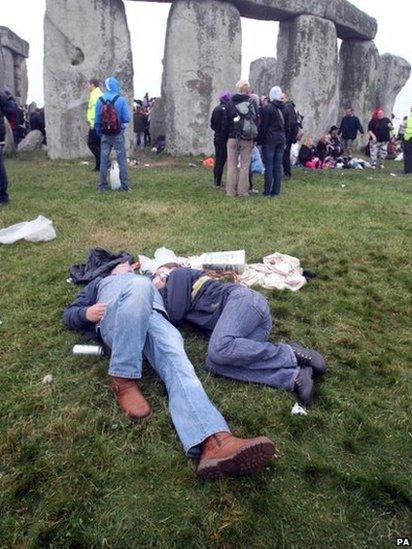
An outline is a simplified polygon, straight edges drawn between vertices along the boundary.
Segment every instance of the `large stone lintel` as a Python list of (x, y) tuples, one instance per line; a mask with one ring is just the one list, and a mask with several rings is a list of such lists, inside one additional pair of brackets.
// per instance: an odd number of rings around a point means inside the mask
[(5, 47), (12, 51), (13, 53), (25, 58), (29, 58), (29, 43), (22, 39), (8, 28), (0, 25), (0, 47)]
[[(236, 6), (239, 11), (241, 16), (256, 19), (272, 21), (283, 21), (292, 17), (303, 15), (313, 15), (327, 19), (331, 21), (336, 25), (338, 38), (345, 39), (358, 39), (371, 40), (376, 36), (377, 28), (377, 24), (376, 20), (365, 13), (346, 0), (335, 0), (331, 3), (330, 0), (288, 0), (288, 3), (283, 0), (227, 0)], [(147, 0), (154, 2), (171, 3), (171, 0)]]

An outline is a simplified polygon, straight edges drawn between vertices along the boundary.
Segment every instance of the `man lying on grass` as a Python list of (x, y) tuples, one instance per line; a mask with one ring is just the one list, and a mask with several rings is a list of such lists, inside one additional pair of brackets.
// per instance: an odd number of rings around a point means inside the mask
[(323, 375), (326, 370), (325, 360), (318, 352), (303, 347), (297, 343), (272, 343), (268, 340), (272, 325), (272, 320), (268, 302), (260, 293), (235, 283), (225, 283), (217, 273), (181, 267), (173, 263), (159, 268), (154, 278), (154, 285), (162, 294), (169, 320), (177, 326), (186, 321), (199, 329), (210, 338), (206, 366), (207, 370), (218, 375), (249, 382), (259, 383), (278, 388), (295, 391), (301, 402), (307, 406), (312, 403), (314, 392), (313, 376)]
[(182, 337), (168, 320), (162, 298), (150, 279), (135, 274), (133, 265), (123, 263), (115, 268), (109, 276), (96, 278), (81, 291), (74, 302), (65, 309), (64, 317), (69, 329), (80, 331), (86, 336), (101, 339), (111, 350), (109, 369), (110, 384), (120, 407), (131, 419), (138, 420), (149, 417), (153, 411), (136, 383), (142, 374), (142, 361), (144, 355), (165, 384), (169, 398), (169, 409), (175, 428), (187, 455), (193, 457), (200, 456), (197, 472), (201, 478), (215, 479), (225, 475), (243, 475), (250, 474), (264, 467), (271, 458), (277, 457), (275, 445), (266, 436), (249, 439), (240, 439), (231, 435), (227, 423), (208, 398), (185, 352)]

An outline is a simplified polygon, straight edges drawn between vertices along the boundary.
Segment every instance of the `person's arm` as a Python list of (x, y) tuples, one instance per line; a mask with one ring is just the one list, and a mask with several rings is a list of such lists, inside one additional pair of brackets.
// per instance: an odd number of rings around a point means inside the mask
[(215, 132), (219, 130), (221, 126), (221, 122), (220, 120), (221, 116), (218, 115), (222, 115), (221, 114), (218, 107), (217, 107), (213, 110), (211, 118), (211, 129)]
[(374, 141), (378, 140), (377, 139), (376, 136), (373, 131), (373, 125), (371, 120), (368, 125), (368, 136)]
[(126, 124), (130, 122), (131, 118), (130, 114), (130, 110), (126, 101), (125, 98), (122, 98), (121, 111), (121, 122), (122, 124)]
[(362, 125), (358, 117), (357, 120), (357, 128), (359, 132), (363, 135), (364, 135), (364, 130)]
[(102, 98), (99, 98), (96, 103), (95, 112), (95, 116), (94, 121), (95, 119), (94, 127), (98, 136), (101, 137), (102, 134), (101, 121), (102, 102)]
[(99, 310), (105, 307), (96, 307), (96, 305), (105, 305), (103, 304), (96, 304), (97, 292), (97, 283), (101, 280), (99, 278), (89, 284), (77, 295), (75, 300), (64, 310), (64, 320), (70, 330), (77, 331), (89, 330), (94, 324), (100, 320), (103, 314), (98, 318), (100, 314)]
[(188, 268), (177, 268), (170, 273), (166, 286), (166, 290), (164, 293), (164, 299), (167, 312), (171, 322), (176, 325), (180, 324), (183, 320), (191, 305), (192, 281), (192, 271)]

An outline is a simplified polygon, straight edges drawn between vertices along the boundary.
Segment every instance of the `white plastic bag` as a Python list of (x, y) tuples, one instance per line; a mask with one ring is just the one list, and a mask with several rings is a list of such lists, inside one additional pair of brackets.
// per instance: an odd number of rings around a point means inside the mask
[(45, 217), (40, 215), (35, 220), (19, 223), (0, 230), (0, 243), (6, 244), (10, 244), (22, 239), (32, 242), (50, 241), (56, 237), (56, 233), (52, 221)]
[(116, 190), (120, 188), (121, 186), (120, 177), (119, 166), (117, 161), (112, 161), (110, 169), (110, 180), (111, 188), (112, 190)]

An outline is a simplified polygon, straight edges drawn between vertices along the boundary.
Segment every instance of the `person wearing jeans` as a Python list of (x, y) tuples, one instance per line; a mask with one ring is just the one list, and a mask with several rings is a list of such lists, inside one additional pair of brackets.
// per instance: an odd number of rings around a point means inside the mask
[(206, 366), (207, 370), (222, 376), (249, 382), (259, 383), (282, 389), (296, 392), (303, 403), (309, 405), (313, 398), (313, 385), (312, 374), (323, 374), (325, 370), (325, 362), (319, 353), (309, 349), (304, 349), (300, 344), (270, 343), (269, 336), (272, 325), (270, 310), (267, 300), (259, 293), (234, 283), (225, 283), (206, 272), (199, 270), (177, 267), (173, 264), (167, 264), (158, 270), (154, 279), (154, 284), (162, 293), (169, 318), (173, 324), (178, 325), (185, 321), (195, 326), (210, 337)]
[(133, 419), (138, 420), (150, 417), (152, 410), (136, 383), (142, 376), (143, 355), (164, 382), (169, 398), (169, 411), (175, 428), (186, 454), (191, 457), (200, 457), (198, 475), (203, 478), (214, 479), (226, 474), (248, 474), (260, 469), (276, 454), (274, 445), (266, 436), (253, 439), (240, 439), (232, 436), (224, 418), (208, 398), (185, 352), (181, 335), (168, 321), (162, 298), (149, 278), (134, 274), (132, 265), (125, 263), (116, 267), (108, 277), (94, 279), (65, 311), (65, 320), (70, 328), (88, 333), (95, 328), (99, 336), (111, 351), (109, 370), (110, 385), (116, 395), (120, 408)]
[(6, 171), (4, 163), (3, 153), (5, 144), (6, 130), (5, 121), (7, 102), (7, 96), (3, 93), (0, 92), (0, 204), (7, 204), (9, 201), (9, 197), (7, 192), (8, 184), (8, 180)]
[(87, 122), (89, 127), (88, 140), (88, 146), (95, 158), (95, 171), (100, 171), (101, 143), (101, 138), (97, 134), (95, 128), (95, 120), (96, 106), (97, 102), (102, 95), (102, 93), (99, 87), (99, 81), (96, 79), (89, 79), (89, 91), (90, 95), (87, 113)]
[(227, 158), (228, 125), (227, 124), (227, 103), (231, 100), (232, 94), (228, 91), (224, 91), (219, 96), (219, 105), (213, 110), (211, 118), (211, 128), (214, 132), (215, 159), (214, 174), (214, 184), (216, 188), (222, 188), (222, 177)]
[(282, 165), (283, 161), (284, 152), (286, 145), (285, 122), (285, 118), (283, 113), (284, 105), (282, 101), (282, 90), (277, 85), (270, 90), (270, 103), (261, 110), (261, 122), (259, 129), (258, 141), (262, 146), (262, 154), (265, 167), (264, 186), (263, 196), (276, 196), (280, 194), (283, 169)]
[[(101, 139), (100, 179), (98, 188), (101, 193), (107, 190), (107, 172), (109, 165), (109, 160), (112, 149), (116, 150), (119, 167), (121, 185), (120, 190), (125, 191), (129, 191), (126, 150), (124, 133), (126, 126), (130, 121), (130, 111), (126, 99), (120, 95), (120, 84), (115, 78), (110, 77), (104, 82), (107, 90), (97, 101), (95, 116), (95, 129), (97, 134)], [(102, 112), (104, 103), (110, 101), (115, 109), (118, 125), (121, 127), (117, 133), (113, 133), (104, 127), (104, 122), (102, 119)]]

